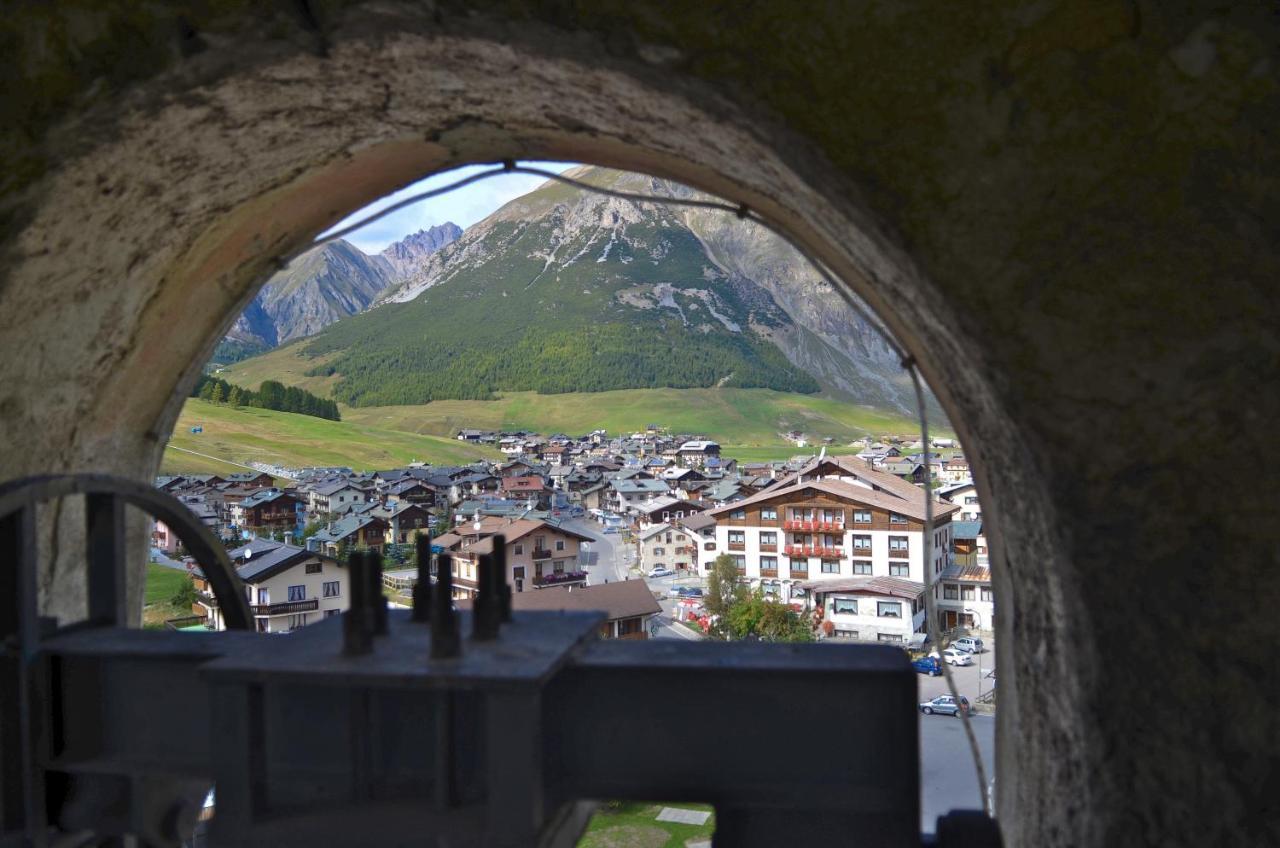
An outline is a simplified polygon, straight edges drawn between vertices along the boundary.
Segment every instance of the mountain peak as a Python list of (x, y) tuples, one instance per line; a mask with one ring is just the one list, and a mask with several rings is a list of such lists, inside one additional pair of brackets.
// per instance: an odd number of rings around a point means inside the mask
[(406, 271), (420, 260), (455, 240), (462, 235), (463, 229), (452, 222), (446, 222), (408, 235), (386, 248), (380, 253), (399, 271)]

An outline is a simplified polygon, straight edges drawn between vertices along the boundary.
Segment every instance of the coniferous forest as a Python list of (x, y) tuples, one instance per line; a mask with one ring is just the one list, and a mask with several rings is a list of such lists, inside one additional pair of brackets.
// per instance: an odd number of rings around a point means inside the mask
[(336, 401), (319, 397), (305, 390), (295, 387), (287, 387), (277, 381), (272, 380), (264, 381), (256, 392), (230, 383), (220, 378), (202, 374), (190, 395), (215, 403), (225, 404), (235, 407), (252, 407), (307, 415), (335, 421), (341, 420)]

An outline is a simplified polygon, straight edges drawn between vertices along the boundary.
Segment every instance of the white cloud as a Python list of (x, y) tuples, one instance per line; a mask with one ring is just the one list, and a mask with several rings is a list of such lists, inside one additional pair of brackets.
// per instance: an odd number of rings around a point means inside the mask
[[(481, 220), (506, 203), (533, 190), (545, 181), (544, 177), (521, 174), (500, 173), (396, 211), (344, 238), (368, 254), (376, 253), (408, 234), (451, 221), (464, 229)], [(463, 167), (433, 175), (384, 197), (348, 216), (325, 233), (341, 230), (378, 211), (419, 193), (444, 186), (474, 174), (501, 169), (496, 165)], [(518, 164), (537, 167), (558, 173), (572, 167), (576, 163), (542, 162), (522, 162)]]

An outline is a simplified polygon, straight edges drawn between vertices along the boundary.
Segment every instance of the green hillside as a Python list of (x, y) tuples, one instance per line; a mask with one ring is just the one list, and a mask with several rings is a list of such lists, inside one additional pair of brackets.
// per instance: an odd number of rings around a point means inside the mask
[[(251, 408), (235, 408), (191, 398), (187, 401), (163, 458), (162, 473), (226, 473), (245, 469), (238, 467), (253, 460), (292, 467), (318, 465), (342, 465), (369, 470), (402, 465), (414, 460), (436, 463), (464, 463), (479, 458), (500, 456), (496, 451), (473, 446), (451, 439), (384, 429), (359, 422), (323, 420), (315, 417)], [(204, 431), (193, 435), (191, 427), (199, 425)]]
[[(796, 428), (817, 439), (832, 437), (839, 445), (866, 434), (915, 433), (919, 428), (915, 419), (828, 398), (758, 389), (641, 389), (544, 395), (531, 392), (507, 393), (492, 401), (444, 400), (426, 404), (397, 406), (341, 407), (343, 422), (377, 430), (451, 437), (460, 429), (526, 429), (544, 433), (563, 432), (576, 435), (600, 427), (614, 434), (642, 429), (649, 423), (658, 423), (678, 432), (704, 432), (727, 446), (735, 446), (735, 456), (754, 460), (783, 458), (806, 451), (783, 440), (779, 434)], [(335, 378), (305, 377), (308, 360), (300, 355), (297, 343), (226, 368), (220, 375), (231, 381), (253, 386), (266, 379), (278, 379), (323, 395), (330, 393)], [(945, 436), (953, 435), (942, 422), (932, 421), (931, 432)]]

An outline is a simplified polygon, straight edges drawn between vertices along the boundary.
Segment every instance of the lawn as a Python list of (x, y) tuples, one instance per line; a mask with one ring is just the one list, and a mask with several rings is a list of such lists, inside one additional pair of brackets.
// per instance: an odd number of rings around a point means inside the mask
[[(435, 463), (465, 463), (480, 458), (501, 456), (496, 450), (479, 447), (448, 438), (382, 429), (365, 423), (348, 421), (335, 422), (310, 416), (252, 408), (236, 408), (189, 398), (177, 423), (162, 465), (163, 473), (227, 473), (254, 460), (289, 467), (343, 465), (359, 470), (375, 470), (404, 465), (414, 460)], [(191, 433), (191, 427), (199, 425), (203, 433)]]
[(711, 805), (688, 803), (668, 804), (670, 805), (626, 802), (612, 802), (603, 806), (592, 818), (584, 835), (578, 844), (578, 848), (684, 848), (689, 841), (705, 841), (710, 839), (714, 829), (715, 818), (713, 814), (703, 826), (657, 821), (656, 817), (663, 806), (674, 806), (680, 809), (712, 811)]
[(143, 628), (156, 629), (162, 627), (165, 620), (193, 615), (190, 607), (172, 604), (172, 600), (188, 579), (187, 572), (167, 567), (153, 562), (147, 565), (146, 580), (144, 592)]

